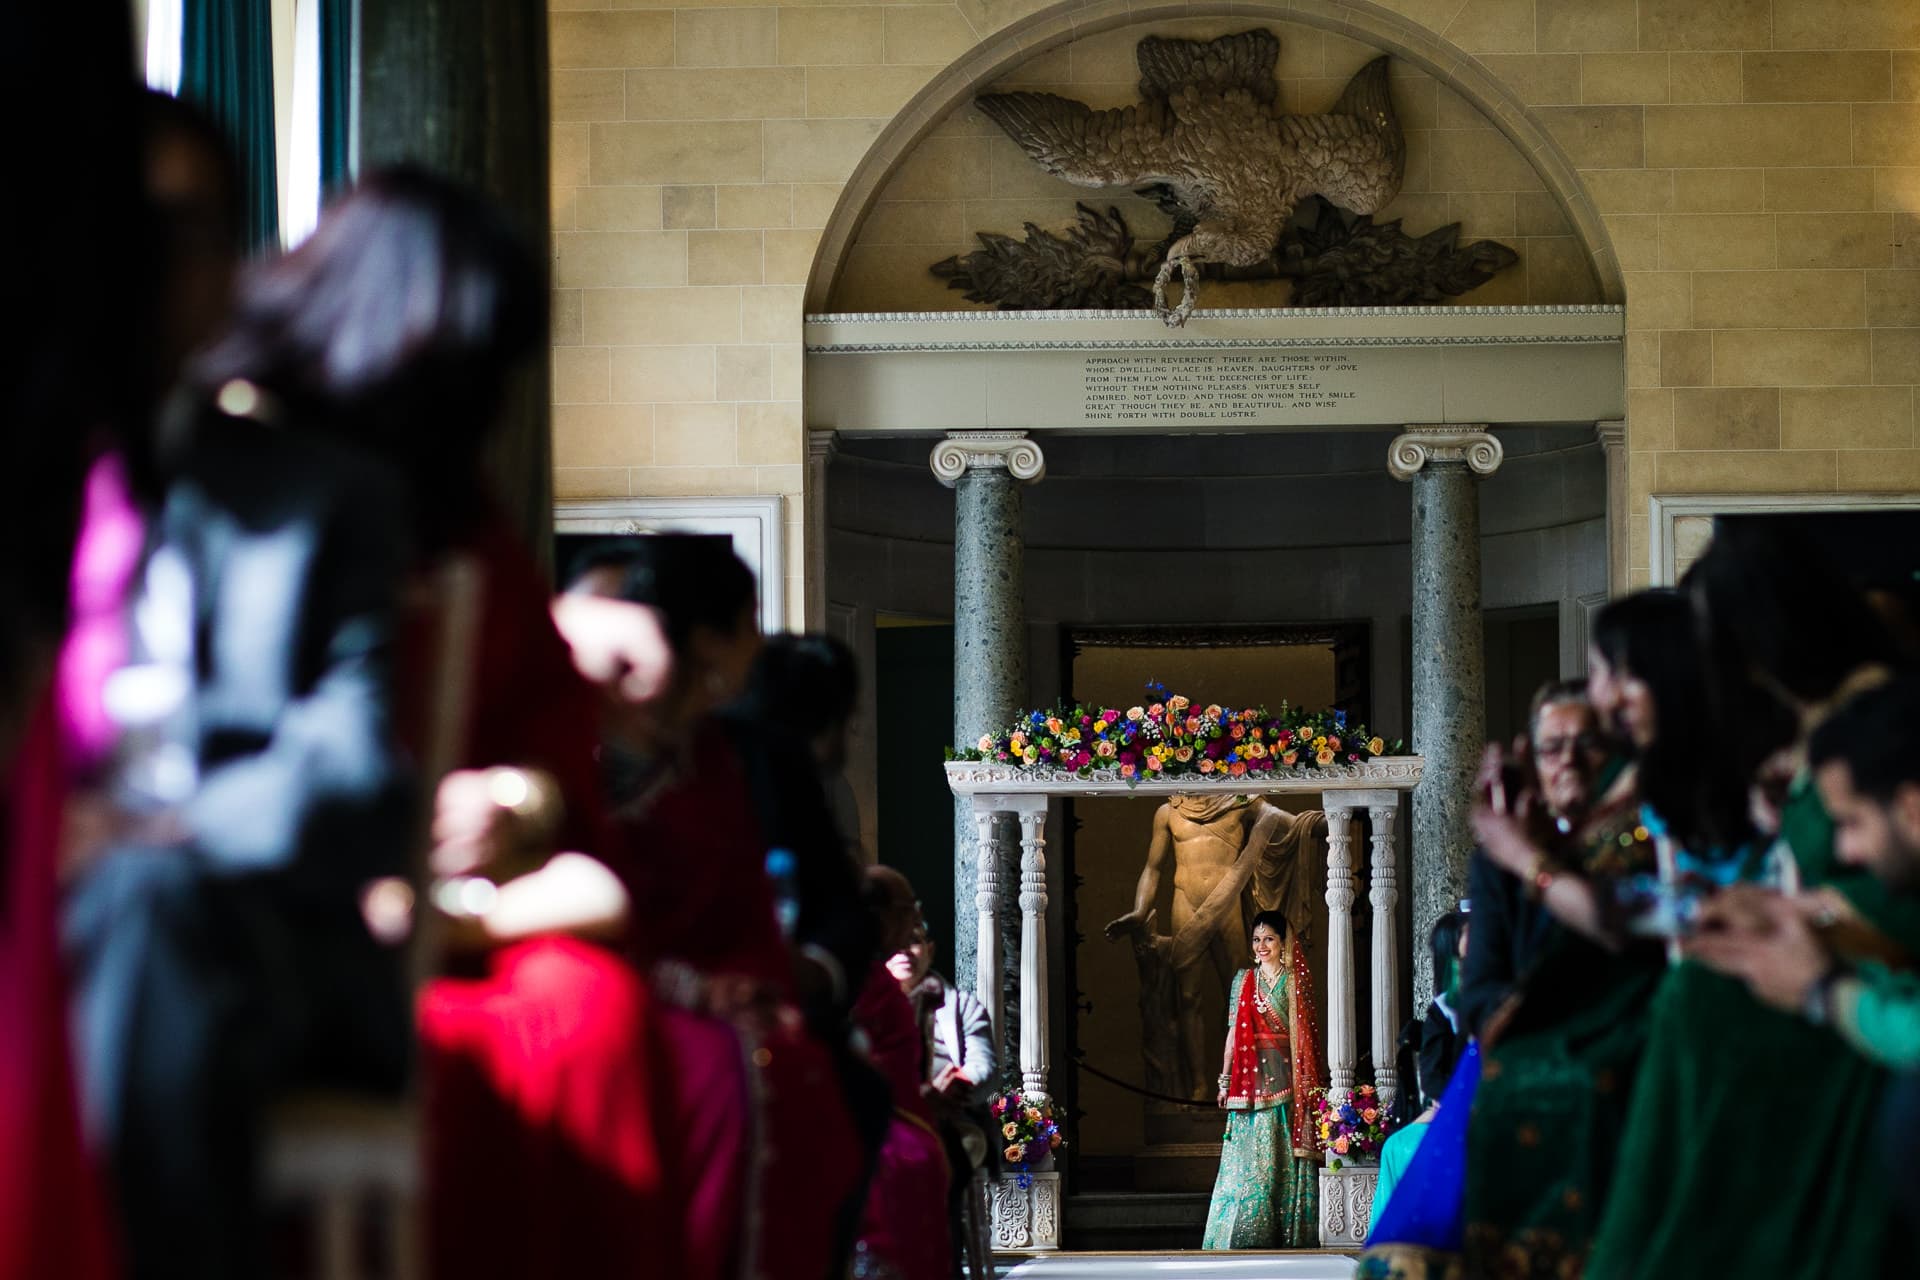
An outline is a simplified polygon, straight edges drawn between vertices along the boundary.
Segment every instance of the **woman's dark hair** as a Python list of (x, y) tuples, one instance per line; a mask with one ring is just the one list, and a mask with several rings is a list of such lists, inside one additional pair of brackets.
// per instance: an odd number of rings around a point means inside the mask
[[(1747, 741), (1731, 738), (1718, 709), (1693, 607), (1682, 593), (1667, 588), (1639, 592), (1606, 605), (1595, 618), (1592, 643), (1611, 668), (1642, 680), (1650, 690), (1655, 712), (1654, 741), (1639, 753), (1638, 782), (1643, 799), (1660, 815), (1681, 845), (1700, 852), (1712, 847), (1735, 848), (1753, 837), (1748, 808), (1748, 782), (1766, 755), (1790, 738), (1791, 724), (1756, 720), (1749, 726), (1760, 735)], [(1746, 699), (1770, 702), (1749, 685)]]
[(635, 538), (631, 544), (621, 598), (658, 609), (668, 639), (675, 652), (684, 655), (695, 630), (702, 628), (730, 634), (757, 605), (758, 593), (753, 573), (734, 552), (727, 537), (689, 534), (657, 534)]
[(1888, 628), (1844, 572), (1807, 540), (1759, 519), (1718, 521), (1707, 549), (1686, 574), (1681, 585), (1702, 617), (1704, 642), (1713, 668), (1743, 679), (1755, 670), (1806, 704), (1829, 698), (1848, 675), (1865, 664), (1898, 664), (1902, 657)]
[(757, 656), (749, 682), (748, 699), (759, 717), (778, 725), (807, 742), (851, 719), (858, 700), (858, 666), (856, 657), (846, 645), (831, 636), (783, 634), (770, 637)]
[(247, 379), (273, 394), (296, 423), (341, 436), (393, 461), (410, 480), (429, 542), (468, 514), (479, 493), (478, 463), (517, 363), (543, 345), (548, 303), (543, 268), (504, 214), (476, 192), (420, 168), (397, 167), (372, 172), (327, 212), (313, 236), (285, 256), (260, 265), (243, 280), (231, 331), (198, 362), (193, 381), (209, 395), (231, 379)]
[(1449, 911), (1438, 917), (1429, 931), (1429, 944), (1436, 989), (1444, 990), (1451, 984), (1444, 979), (1458, 969), (1460, 962), (1458, 951), (1461, 934), (1469, 926), (1470, 918), (1465, 912)]
[(1253, 931), (1264, 924), (1271, 929), (1283, 940), (1287, 935), (1288, 923), (1284, 914), (1277, 910), (1265, 910), (1256, 914), (1250, 922), (1248, 931), (1250, 936)]

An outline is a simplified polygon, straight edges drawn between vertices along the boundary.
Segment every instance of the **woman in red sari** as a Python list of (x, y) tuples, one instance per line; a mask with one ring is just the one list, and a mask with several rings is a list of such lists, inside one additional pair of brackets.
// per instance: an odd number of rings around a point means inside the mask
[[(828, 936), (817, 920), (831, 892), (807, 892), (834, 874), (798, 845), (781, 865), (781, 883), (768, 876), (769, 828), (789, 820), (754, 787), (758, 728), (715, 715), (742, 690), (759, 642), (755, 580), (723, 541), (670, 535), (645, 538), (587, 568), (574, 589), (649, 607), (663, 626), (673, 654), (672, 677), (655, 697), (614, 692), (603, 758), (623, 838), (618, 866), (633, 905), (633, 946), (660, 999), (656, 1127), (672, 1206), (685, 1245), (677, 1276), (818, 1280), (838, 1272), (849, 1241), (850, 1205), (860, 1188), (866, 1161), (829, 1044), (801, 1011), (806, 988), (843, 983), (844, 965), (807, 938)], [(789, 761), (797, 776), (812, 773), (797, 749)], [(857, 911), (846, 866), (843, 905)]]

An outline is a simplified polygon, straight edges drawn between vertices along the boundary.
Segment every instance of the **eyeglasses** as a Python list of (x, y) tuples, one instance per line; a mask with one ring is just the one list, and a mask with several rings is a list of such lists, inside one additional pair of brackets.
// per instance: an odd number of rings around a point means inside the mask
[(1584, 733), (1573, 736), (1538, 740), (1533, 747), (1535, 758), (1553, 758), (1568, 754), (1584, 755), (1594, 753), (1603, 745), (1599, 736), (1591, 733)]

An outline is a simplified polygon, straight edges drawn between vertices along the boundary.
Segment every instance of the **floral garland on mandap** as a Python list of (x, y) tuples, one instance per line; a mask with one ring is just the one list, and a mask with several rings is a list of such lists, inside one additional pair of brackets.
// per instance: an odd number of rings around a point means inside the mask
[(1063, 769), (1087, 778), (1109, 770), (1130, 782), (1159, 778), (1228, 780), (1301, 768), (1356, 764), (1401, 751), (1402, 744), (1371, 735), (1363, 725), (1349, 725), (1344, 711), (1303, 711), (1283, 703), (1277, 715), (1262, 707), (1231, 709), (1215, 704), (1202, 707), (1156, 683), (1147, 686), (1149, 702), (1123, 711), (1094, 704), (1030, 711), (1001, 733), (985, 735), (971, 747), (948, 750), (947, 759)]
[(1032, 1185), (1031, 1168), (1065, 1144), (1057, 1124), (1050, 1099), (1030, 1100), (1015, 1087), (992, 1102), (991, 1112), (1005, 1145), (1002, 1155), (1006, 1163), (1018, 1166), (1018, 1184), (1024, 1190)]

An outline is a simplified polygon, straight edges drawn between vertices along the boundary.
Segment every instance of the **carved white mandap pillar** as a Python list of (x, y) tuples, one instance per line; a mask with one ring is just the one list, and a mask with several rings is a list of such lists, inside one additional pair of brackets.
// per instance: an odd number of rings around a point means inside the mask
[(1347, 1098), (1353, 1086), (1356, 1049), (1354, 1024), (1354, 963), (1352, 933), (1353, 875), (1351, 842), (1354, 801), (1345, 793), (1334, 792), (1322, 798), (1327, 824), (1327, 870), (1325, 900), (1328, 908), (1326, 1029), (1329, 1096), (1339, 1101)]
[(1019, 812), (1021, 835), (1021, 876), (1019, 902), (1022, 915), (1020, 986), (1021, 999), (1020, 1058), (1023, 1089), (1031, 1099), (1047, 1096), (1050, 1059), (1048, 1040), (1049, 1024), (1047, 924), (1048, 901), (1045, 854), (1046, 799), (1039, 796), (1037, 806), (1030, 797)]
[(1394, 1069), (1395, 1050), (1401, 1018), (1397, 857), (1394, 840), (1399, 804), (1399, 792), (1386, 791), (1355, 794), (1367, 806), (1371, 836), (1369, 901), (1372, 908), (1371, 989), (1371, 1046), (1374, 1068), (1374, 1082), (1384, 1108), (1391, 1108), (1398, 1093), (1398, 1082)]

